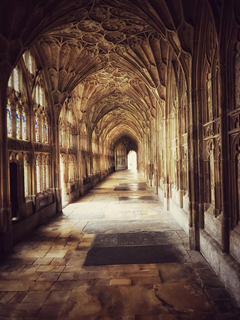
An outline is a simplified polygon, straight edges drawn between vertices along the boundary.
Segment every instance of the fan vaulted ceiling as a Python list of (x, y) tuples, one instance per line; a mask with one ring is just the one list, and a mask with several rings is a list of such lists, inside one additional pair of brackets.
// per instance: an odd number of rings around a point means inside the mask
[[(194, 11), (191, 5), (191, 1), (158, 1), (152, 5), (147, 1), (99, 1), (76, 1), (76, 10), (63, 18), (40, 37), (35, 46), (43, 62), (50, 81), (49, 87), (52, 93), (52, 101), (55, 108), (60, 109), (66, 98), (78, 105), (76, 112), (80, 121), (85, 120), (91, 130), (109, 137), (113, 140), (123, 132), (137, 141), (141, 140), (151, 118), (156, 116), (157, 105), (161, 110), (162, 101), (166, 100), (167, 70), (170, 57), (180, 61), (187, 72), (187, 62), (192, 50), (191, 46), (193, 31)], [(64, 6), (57, 9), (64, 11)], [(191, 10), (192, 16), (188, 15)]]

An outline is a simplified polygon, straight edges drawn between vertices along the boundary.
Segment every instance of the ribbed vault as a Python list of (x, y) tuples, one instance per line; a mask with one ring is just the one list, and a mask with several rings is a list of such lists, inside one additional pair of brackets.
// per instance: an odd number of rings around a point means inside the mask
[[(45, 76), (48, 82), (51, 93), (51, 102), (57, 122), (63, 104), (71, 105), (80, 124), (86, 123), (89, 131), (95, 131), (100, 138), (110, 137), (114, 138), (124, 130), (128, 130), (135, 139), (140, 141), (143, 137), (146, 129), (150, 127), (150, 120), (156, 117), (156, 110), (160, 109), (159, 114), (162, 114), (162, 101), (166, 101), (167, 73), (169, 61), (175, 59), (186, 73), (188, 72), (188, 59), (191, 54), (191, 40), (193, 35), (194, 7), (185, 5), (190, 1), (161, 1), (157, 4), (145, 1), (81, 1), (76, 4), (77, 18), (70, 17), (69, 13), (72, 9), (67, 6), (55, 6), (62, 18), (54, 23), (37, 41), (34, 46), (35, 53), (44, 68)], [(65, 21), (63, 11), (70, 10), (65, 12)]]

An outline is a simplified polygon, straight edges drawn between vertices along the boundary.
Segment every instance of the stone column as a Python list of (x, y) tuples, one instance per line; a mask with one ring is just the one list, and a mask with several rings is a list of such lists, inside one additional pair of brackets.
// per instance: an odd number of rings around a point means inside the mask
[(60, 128), (59, 123), (59, 116), (62, 106), (60, 105), (55, 105), (54, 108), (54, 119), (52, 125), (52, 149), (51, 147), (52, 153), (52, 167), (53, 175), (52, 173), (53, 179), (53, 190), (55, 190), (56, 212), (61, 212), (62, 210), (62, 198), (61, 200), (62, 189), (60, 177), (60, 155), (59, 136), (59, 132)]
[(3, 251), (3, 252), (10, 251), (12, 246), (12, 235), (11, 231), (12, 229), (12, 225), (11, 216), (12, 218), (10, 199), (10, 190), (9, 167), (8, 142), (7, 133), (7, 125), (6, 106), (7, 102), (6, 97), (6, 91), (8, 79), (11, 71), (10, 66), (2, 64), (0, 67), (0, 252)]
[(198, 131), (199, 129), (197, 124), (198, 122), (198, 117), (197, 117), (199, 106), (198, 100), (199, 94), (198, 90), (194, 90), (192, 91), (188, 91), (188, 98), (190, 114), (189, 136), (188, 140), (189, 150), (189, 163), (188, 167), (189, 171), (189, 241), (190, 249), (196, 250), (200, 250), (200, 245), (199, 222), (199, 193), (198, 160)]
[[(233, 2), (223, 1), (223, 6), (222, 10), (226, 18), (224, 19), (220, 29), (219, 54), (220, 76), (221, 85), (220, 100), (220, 114), (221, 134), (220, 132), (221, 140), (221, 171), (222, 195), (221, 199), (222, 203), (222, 215), (223, 213), (222, 222), (222, 253), (229, 253), (229, 238), (230, 216), (228, 198), (229, 200), (229, 172), (228, 149), (228, 121), (227, 112), (228, 100), (227, 93), (228, 89), (227, 76), (227, 67), (229, 67), (226, 54), (226, 47), (229, 40), (229, 36), (226, 30), (231, 30), (227, 28), (228, 22), (231, 18), (231, 13), (233, 9)], [(232, 63), (231, 59), (229, 63)]]

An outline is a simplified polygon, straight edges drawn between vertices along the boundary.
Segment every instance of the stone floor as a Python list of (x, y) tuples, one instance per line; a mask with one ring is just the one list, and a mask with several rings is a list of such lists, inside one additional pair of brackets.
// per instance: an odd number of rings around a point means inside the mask
[[(131, 320), (209, 320), (240, 319), (240, 310), (233, 299), (213, 272), (200, 253), (188, 249), (188, 237), (169, 212), (165, 211), (152, 189), (147, 186), (141, 175), (128, 171), (121, 171), (113, 174), (78, 201), (66, 207), (62, 214), (37, 229), (31, 236), (15, 245), (11, 253), (1, 257), (0, 270), (0, 319), (46, 319)], [(117, 260), (119, 264), (113, 265)], [(96, 266), (91, 264), (101, 264)]]

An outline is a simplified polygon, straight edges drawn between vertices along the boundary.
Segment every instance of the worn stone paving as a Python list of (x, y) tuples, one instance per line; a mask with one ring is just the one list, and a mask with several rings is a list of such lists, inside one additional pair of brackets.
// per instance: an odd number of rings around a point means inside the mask
[[(41, 226), (28, 238), (16, 244), (10, 254), (1, 256), (0, 271), (0, 319), (32, 319), (45, 320), (50, 319), (79, 320), (83, 319), (98, 320), (211, 320), (240, 319), (240, 310), (234, 300), (224, 287), (200, 253), (188, 249), (188, 237), (169, 212), (165, 211), (155, 195), (152, 188), (147, 187), (141, 175), (128, 171), (121, 171), (113, 174), (78, 201), (66, 207), (62, 214)], [(172, 263), (157, 263), (145, 264), (143, 256), (140, 264), (129, 264), (90, 266), (84, 266), (86, 257), (91, 248), (109, 249), (114, 257), (117, 248), (137, 249), (144, 247), (146, 250), (152, 246), (170, 245), (181, 252), (181, 261)]]

